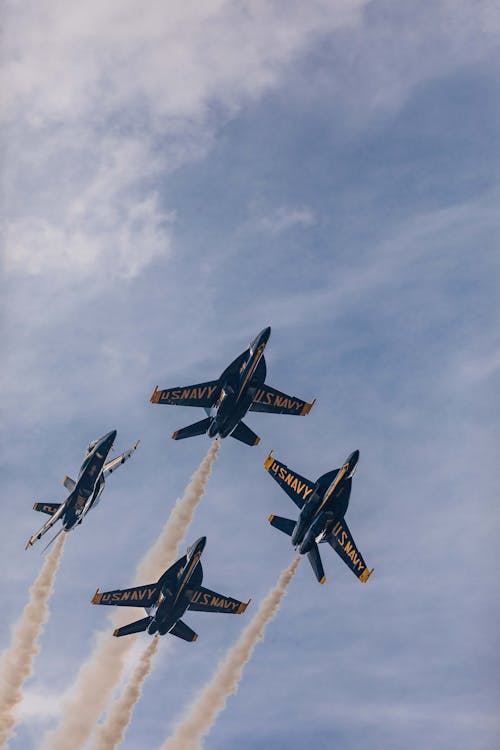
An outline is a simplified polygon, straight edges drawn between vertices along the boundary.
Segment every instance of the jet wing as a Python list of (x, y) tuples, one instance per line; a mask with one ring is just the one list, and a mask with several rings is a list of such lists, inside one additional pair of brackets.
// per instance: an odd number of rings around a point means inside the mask
[(100, 592), (98, 588), (95, 594), (91, 601), (94, 604), (139, 607), (147, 608), (153, 606), (157, 601), (159, 597), (160, 589), (157, 583), (156, 583), (120, 590), (116, 590), (105, 592)]
[(315, 487), (315, 483), (298, 474), (279, 461), (273, 458), (271, 450), (264, 464), (265, 468), (289, 496), (296, 505), (301, 508), (311, 495)]
[(103, 475), (106, 476), (112, 473), (116, 468), (122, 464), (131, 457), (137, 448), (141, 440), (138, 440), (132, 448), (126, 451), (115, 458), (109, 461), (104, 465), (103, 470)]
[(187, 386), (178, 387), (162, 390), (156, 388), (150, 399), (152, 403), (174, 405), (191, 406), (207, 408), (211, 407), (219, 398), (221, 388), (218, 380)]
[(364, 560), (357, 548), (344, 518), (342, 521), (338, 521), (333, 528), (331, 533), (321, 541), (328, 542), (331, 546), (339, 555), (346, 564), (353, 572), (357, 576), (361, 582), (366, 582), (373, 571), (368, 569)]
[(294, 396), (290, 396), (267, 385), (263, 384), (256, 389), (250, 409), (251, 411), (277, 413), (279, 414), (302, 415), (308, 414), (316, 399), (309, 403)]
[[(33, 545), (35, 541), (40, 539), (43, 535), (49, 531), (52, 527), (61, 517), (67, 506), (67, 502), (62, 503), (58, 509), (41, 528), (39, 531), (31, 536), (26, 545), (25, 549), (28, 549), (28, 547)], [(38, 511), (37, 505), (39, 504), (35, 504), (34, 509)]]
[(235, 599), (220, 594), (201, 586), (196, 588), (193, 592), (189, 606), (190, 610), (221, 613), (242, 614), (246, 609), (250, 601), (245, 603)]

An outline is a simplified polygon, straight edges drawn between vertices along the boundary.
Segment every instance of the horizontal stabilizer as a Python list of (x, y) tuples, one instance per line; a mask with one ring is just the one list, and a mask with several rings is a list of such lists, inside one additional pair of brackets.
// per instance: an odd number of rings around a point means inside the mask
[(260, 441), (260, 438), (248, 427), (241, 421), (231, 433), (231, 437), (232, 437), (248, 445), (253, 446), (257, 445)]
[(189, 642), (197, 641), (198, 635), (181, 620), (178, 620), (169, 633)]
[(316, 577), (319, 583), (323, 584), (326, 580), (322, 563), (318, 547), (316, 543), (314, 543), (312, 548), (307, 554), (309, 561), (310, 562)]
[(199, 435), (205, 434), (208, 430), (213, 419), (209, 417), (186, 427), (180, 429), (173, 433), (172, 439), (179, 440)]
[(62, 481), (63, 486), (70, 492), (72, 492), (76, 485), (76, 481), (66, 475), (65, 476)]
[(296, 525), (296, 521), (279, 516), (271, 515), (268, 519), (272, 526), (273, 526), (289, 536), (292, 536), (294, 530)]
[(153, 618), (149, 616), (121, 627), (114, 630), (113, 636), (119, 637), (136, 633), (145, 631), (148, 627), (150, 623)]
[(38, 502), (34, 504), (33, 509), (39, 512), (45, 513), (51, 516), (55, 514), (59, 509), (62, 505), (59, 503), (46, 503)]

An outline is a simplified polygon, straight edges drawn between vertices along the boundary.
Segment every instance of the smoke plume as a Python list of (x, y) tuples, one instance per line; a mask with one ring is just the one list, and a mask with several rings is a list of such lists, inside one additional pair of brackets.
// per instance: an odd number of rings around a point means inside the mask
[(66, 534), (62, 534), (56, 541), (52, 550), (45, 558), (42, 568), (29, 593), (29, 599), (18, 622), (13, 627), (11, 645), (4, 654), (0, 667), (0, 747), (3, 748), (11, 737), (17, 721), (16, 709), (22, 698), (22, 689), (25, 682), (32, 674), (34, 658), (39, 650), (37, 642), (49, 617), (48, 603), (53, 590), (57, 570), (60, 562)]
[[(78, 750), (87, 742), (98, 720), (109, 701), (113, 690), (122, 679), (126, 658), (136, 639), (134, 635), (117, 638), (112, 636), (111, 631), (135, 619), (128, 608), (114, 613), (105, 630), (97, 634), (91, 655), (81, 668), (73, 684), (68, 690), (63, 703), (62, 717), (56, 728), (46, 734), (42, 747), (46, 750)], [(196, 508), (203, 495), (221, 442), (214, 440), (182, 496), (176, 503), (155, 544), (145, 555), (137, 567), (132, 585), (136, 586), (155, 581), (177, 559), (179, 547), (192, 520)]]
[(95, 739), (90, 750), (114, 750), (123, 740), (128, 726), (131, 720), (133, 711), (141, 695), (144, 681), (152, 670), (153, 658), (157, 650), (159, 642), (159, 637), (154, 637), (141, 655), (140, 659), (122, 693), (121, 697), (116, 700), (106, 718), (105, 723), (97, 728)]
[(205, 686), (189, 708), (169, 739), (163, 745), (161, 750), (200, 750), (203, 738), (207, 736), (230, 695), (236, 692), (245, 666), (250, 659), (256, 645), (264, 636), (266, 626), (275, 616), (279, 610), (281, 602), (287, 588), (295, 573), (301, 558), (297, 556), (281, 574), (276, 585), (268, 594), (234, 646), (229, 650), (223, 662), (221, 662), (212, 678)]

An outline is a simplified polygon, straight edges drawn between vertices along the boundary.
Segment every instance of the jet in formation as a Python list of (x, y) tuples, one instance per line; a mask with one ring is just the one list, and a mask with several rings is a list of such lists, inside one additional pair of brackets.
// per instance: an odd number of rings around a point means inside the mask
[(62, 531), (68, 532), (81, 522), (90, 509), (96, 506), (99, 501), (105, 485), (105, 477), (130, 458), (135, 451), (140, 441), (136, 442), (134, 446), (117, 457), (106, 462), (108, 455), (112, 449), (117, 434), (115, 429), (97, 440), (89, 443), (86, 456), (82, 464), (76, 481), (66, 475), (63, 480), (63, 485), (70, 493), (64, 503), (37, 502), (33, 505), (34, 510), (47, 514), (51, 517), (27, 542), (26, 549), (31, 546), (45, 534), (58, 520), (62, 520), (62, 528), (49, 544), (53, 542)]
[(152, 635), (169, 633), (189, 642), (197, 640), (197, 634), (180, 619), (187, 610), (235, 614), (243, 614), (251, 600), (245, 603), (200, 586), (203, 579), (203, 571), (200, 559), (206, 543), (206, 537), (201, 537), (193, 545), (188, 548), (187, 553), (169, 568), (156, 583), (125, 589), (103, 592), (97, 590), (92, 600), (92, 604), (137, 607), (143, 607), (147, 613), (146, 617), (114, 630), (113, 635), (117, 637), (145, 631)]
[(307, 555), (318, 581), (322, 584), (326, 580), (318, 546), (319, 543), (327, 542), (339, 555), (361, 582), (366, 582), (373, 571), (369, 571), (355, 544), (344, 517), (349, 503), (352, 481), (359, 458), (359, 452), (357, 449), (347, 457), (342, 467), (326, 473), (313, 482), (298, 474), (274, 458), (271, 451), (264, 464), (266, 470), (280, 485), (300, 510), (298, 521), (274, 515), (269, 516), (270, 524), (291, 537), (292, 544), (300, 553)]
[(268, 327), (260, 332), (245, 351), (241, 354), (228, 366), (217, 380), (191, 385), (160, 390), (156, 387), (151, 398), (151, 403), (203, 407), (208, 417), (173, 433), (172, 438), (178, 440), (207, 433), (210, 438), (220, 437), (225, 439), (228, 435), (250, 446), (257, 445), (260, 439), (242, 420), (248, 411), (267, 412), (280, 414), (307, 415), (315, 401), (308, 403), (296, 397), (290, 396), (265, 384), (266, 370), (264, 351), (272, 329)]

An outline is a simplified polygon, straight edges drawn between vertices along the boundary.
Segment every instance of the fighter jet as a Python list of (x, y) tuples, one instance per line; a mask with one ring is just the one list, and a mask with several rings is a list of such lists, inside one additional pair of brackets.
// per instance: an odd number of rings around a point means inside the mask
[(271, 450), (264, 464), (265, 468), (301, 510), (297, 521), (274, 515), (269, 516), (270, 524), (291, 537), (292, 546), (299, 549), (299, 553), (307, 555), (318, 581), (323, 584), (326, 579), (317, 543), (327, 542), (339, 555), (361, 582), (366, 582), (373, 571), (369, 571), (354, 542), (344, 517), (348, 507), (352, 481), (359, 457), (357, 449), (347, 457), (342, 467), (326, 473), (313, 482), (298, 474), (274, 458)]
[(237, 614), (243, 614), (251, 600), (245, 603), (202, 587), (203, 571), (200, 559), (206, 543), (206, 537), (201, 537), (187, 549), (187, 554), (182, 557), (167, 570), (157, 582), (127, 589), (104, 592), (97, 590), (92, 600), (92, 604), (138, 607), (143, 607), (147, 613), (146, 617), (116, 629), (112, 634), (117, 637), (145, 631), (152, 635), (156, 634), (163, 635), (168, 633), (190, 642), (197, 640), (197, 634), (179, 618), (188, 610)]
[(266, 364), (263, 352), (270, 336), (271, 328), (267, 327), (260, 332), (245, 351), (241, 354), (228, 366), (217, 380), (191, 385), (160, 390), (156, 387), (151, 398), (151, 403), (203, 407), (207, 414), (207, 418), (174, 432), (171, 438), (178, 440), (207, 433), (209, 437), (232, 437), (250, 446), (257, 445), (261, 439), (241, 420), (248, 411), (267, 412), (282, 414), (301, 415), (308, 414), (315, 400), (309, 403), (279, 391), (265, 384), (266, 372)]
[(67, 532), (82, 522), (84, 516), (99, 502), (105, 483), (105, 477), (126, 461), (135, 451), (140, 441), (137, 441), (133, 447), (110, 461), (106, 462), (117, 434), (115, 429), (99, 439), (89, 443), (86, 456), (82, 464), (76, 481), (67, 476), (63, 478), (63, 485), (70, 493), (64, 503), (37, 502), (33, 505), (34, 510), (48, 514), (50, 518), (37, 533), (30, 537), (26, 545), (26, 549), (31, 546), (45, 534), (58, 520), (62, 520), (62, 528), (49, 544), (51, 544), (62, 531)]

